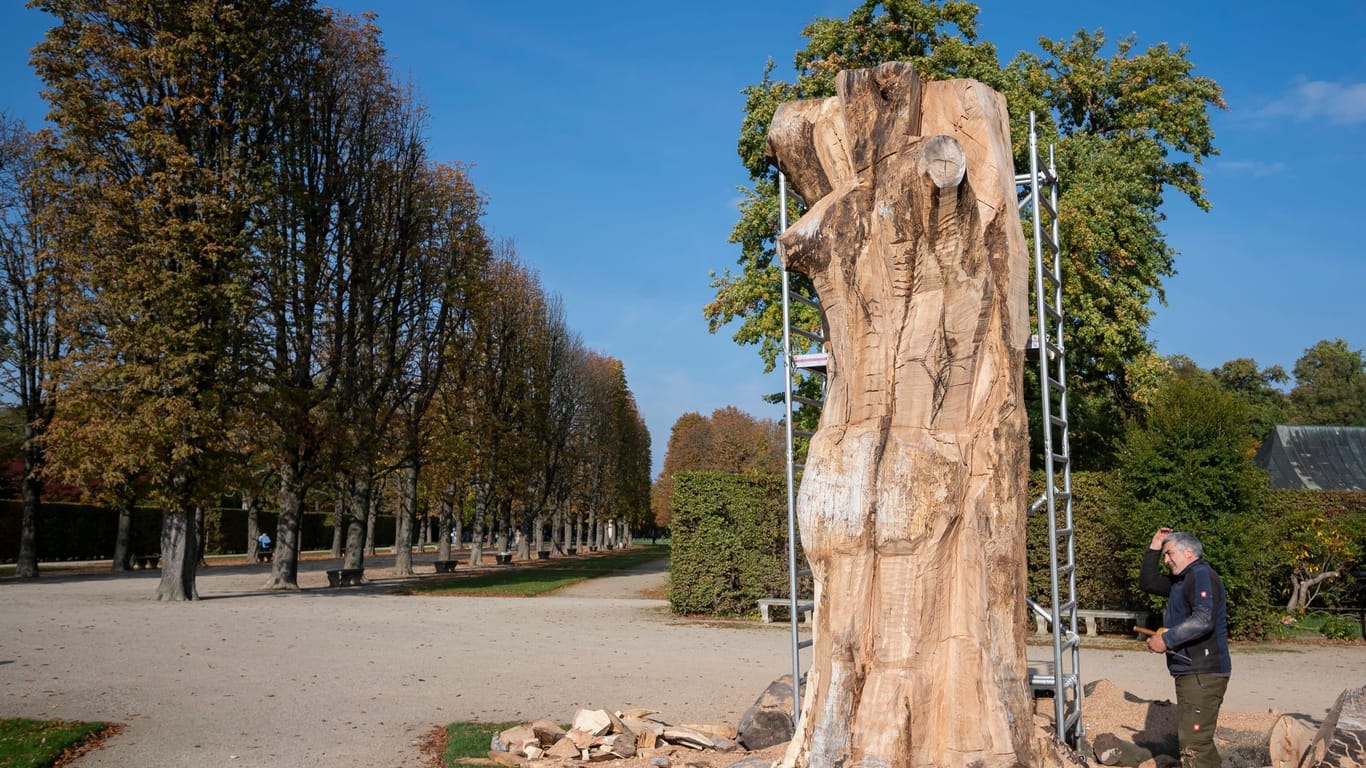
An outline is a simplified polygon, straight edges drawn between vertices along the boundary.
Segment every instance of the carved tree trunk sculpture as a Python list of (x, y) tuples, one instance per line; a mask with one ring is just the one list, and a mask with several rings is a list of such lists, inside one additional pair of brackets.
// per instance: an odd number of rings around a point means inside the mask
[(836, 97), (783, 104), (771, 122), (768, 153), (810, 209), (779, 238), (788, 268), (811, 277), (819, 295), (830, 340), (829, 382), (820, 425), (812, 440), (798, 500), (802, 540), (817, 583), (814, 658), (804, 696), (802, 721), (783, 766), (1013, 766), (1030, 764), (1033, 727), (1025, 655), (1025, 514), (1028, 437), (1021, 382), (1027, 315), (1028, 261), (1018, 213), (1004, 97), (976, 81), (920, 82), (910, 64), (892, 63), (870, 70), (840, 72)]

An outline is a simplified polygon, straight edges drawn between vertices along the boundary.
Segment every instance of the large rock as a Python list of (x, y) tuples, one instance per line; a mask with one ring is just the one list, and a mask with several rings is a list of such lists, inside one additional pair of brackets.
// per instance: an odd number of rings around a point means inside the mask
[(746, 749), (754, 751), (790, 741), (794, 732), (793, 713), (793, 691), (791, 675), (784, 675), (771, 683), (755, 702), (742, 716), (737, 727), (737, 739)]
[(1363, 768), (1366, 764), (1366, 685), (1358, 688), (1344, 690), (1327, 714), (1299, 764), (1299, 768)]

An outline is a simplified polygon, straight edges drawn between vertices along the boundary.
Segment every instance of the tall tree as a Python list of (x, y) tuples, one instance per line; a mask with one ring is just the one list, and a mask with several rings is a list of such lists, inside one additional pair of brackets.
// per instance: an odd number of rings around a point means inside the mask
[[(261, 189), (252, 183), (273, 105), (267, 99), (297, 30), (311, 28), (317, 13), (306, 0), (248, 0), (230, 4), (214, 0), (35, 0), (32, 5), (57, 19), (32, 56), (60, 138), (51, 155), (71, 182), (68, 209), (83, 221), (70, 223), (92, 234), (86, 243), (62, 245), (56, 254), (64, 271), (84, 285), (68, 306), (80, 319), (76, 347), (65, 366), (61, 403), (70, 419), (91, 429), (73, 428), (69, 436), (136, 435), (145, 470), (163, 510), (161, 580), (155, 596), (164, 600), (194, 600), (198, 548), (193, 514), (197, 506), (216, 502), (215, 464), (226, 459), (226, 426), (244, 386), (250, 385), (243, 357), (251, 305), (247, 288), (251, 216)], [(126, 416), (111, 419), (110, 405)]]
[(1262, 370), (1251, 358), (1238, 358), (1227, 362), (1210, 371), (1220, 386), (1244, 400), (1252, 411), (1251, 426), (1255, 439), (1264, 439), (1276, 425), (1283, 422), (1287, 409), (1287, 398), (1278, 386), (1289, 382), (1289, 376), (1279, 364)]
[(58, 323), (61, 304), (60, 271), (55, 268), (43, 221), (44, 208), (54, 203), (56, 179), (45, 179), (39, 162), (39, 138), (17, 121), (0, 112), (0, 279), (3, 289), (0, 299), (0, 386), (11, 399), (24, 426), (20, 447), (23, 462), (20, 483), (22, 507), (16, 574), (22, 578), (38, 577), (37, 529), (43, 485), (44, 454), (43, 437), (52, 416), (53, 394), (49, 387), (50, 366), (65, 354), (64, 336)]
[[(1208, 207), (1197, 166), (1215, 152), (1208, 109), (1224, 107), (1221, 91), (1211, 79), (1196, 76), (1186, 47), (1174, 51), (1162, 44), (1138, 53), (1131, 39), (1122, 41), (1107, 59), (1104, 34), (1080, 31), (1070, 41), (1041, 41), (1042, 55), (1022, 54), (1003, 70), (990, 43), (978, 40), (976, 4), (930, 0), (866, 0), (845, 19), (819, 18), (802, 32), (809, 42), (795, 57), (796, 83), (773, 80), (771, 62), (759, 84), (749, 87), (738, 152), (752, 179), (730, 240), (741, 245), (740, 272), (712, 276), (717, 298), (703, 309), (713, 332), (738, 319), (733, 338), (740, 344), (757, 344), (768, 367), (775, 365), (781, 338), (779, 282), (772, 241), (777, 226), (776, 173), (764, 162), (764, 138), (775, 108), (788, 100), (832, 95), (834, 75), (841, 69), (867, 67), (891, 60), (911, 61), (924, 79), (975, 78), (1005, 93), (1010, 108), (1017, 167), (1023, 167), (1029, 111), (1038, 112), (1043, 144), (1055, 144), (1063, 186), (1061, 200), (1069, 366), (1078, 381), (1071, 398), (1073, 452), (1084, 465), (1108, 465), (1125, 414), (1134, 408), (1128, 366), (1153, 357), (1146, 333), (1152, 299), (1162, 300), (1162, 280), (1172, 274), (1175, 252), (1166, 244), (1161, 228), (1164, 191), (1173, 188), (1203, 208)], [(814, 326), (819, 322), (803, 309), (796, 322)]]
[(1345, 426), (1366, 426), (1366, 362), (1361, 351), (1350, 349), (1345, 341), (1341, 338), (1330, 341), (1324, 340), (1307, 349), (1294, 366), (1295, 385), (1289, 394), (1290, 411), (1293, 423)]
[(396, 535), (396, 571), (401, 574), (412, 574), (412, 526), (416, 519), (420, 475), (434, 425), (428, 415), (443, 377), (452, 336), (465, 332), (475, 299), (474, 295), (491, 256), (487, 237), (479, 221), (483, 203), (462, 167), (437, 165), (425, 175), (418, 193), (418, 253), (407, 273), (405, 293), (409, 307), (395, 339), (401, 355), (394, 395), (396, 402), (397, 462), (401, 490)]
[(1255, 416), (1245, 401), (1225, 389), (1207, 372), (1178, 361), (1160, 383), (1147, 407), (1127, 428), (1116, 472), (1122, 501), (1113, 507), (1115, 529), (1135, 547), (1123, 558), (1136, 580), (1142, 545), (1160, 525), (1195, 533), (1204, 543), (1206, 557), (1217, 567), (1229, 592), (1230, 631), (1247, 637), (1260, 634), (1268, 595), (1264, 593), (1272, 552), (1264, 543), (1272, 539), (1262, 510), (1267, 477), (1252, 461), (1257, 441), (1249, 425)]

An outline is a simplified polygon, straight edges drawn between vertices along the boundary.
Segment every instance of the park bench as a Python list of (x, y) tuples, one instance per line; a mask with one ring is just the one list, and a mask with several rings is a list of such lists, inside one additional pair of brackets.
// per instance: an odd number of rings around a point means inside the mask
[(348, 586), (360, 586), (364, 584), (363, 572), (364, 568), (343, 568), (341, 569), (332, 569), (326, 571), (329, 582), (329, 586), (333, 587)]
[(450, 573), (454, 571), (459, 561), (451, 559), (453, 560), (438, 560), (434, 561), (435, 573)]
[(546, 560), (550, 559), (551, 554), (549, 550), (539, 550), (537, 554), (538, 559), (542, 560)]
[[(1093, 609), (1077, 609), (1078, 618), (1084, 621), (1085, 631), (1088, 636), (1098, 636), (1097, 624), (1099, 619), (1125, 621), (1129, 627), (1138, 626), (1146, 626), (1149, 615), (1147, 611), (1137, 610)], [(1049, 634), (1048, 622), (1041, 616), (1036, 615), (1038, 634), (1045, 635)], [(1046, 605), (1042, 610), (1049, 611)]]
[(271, 562), (273, 559), (273, 549), (258, 549), (256, 553), (256, 560), (258, 563)]
[(512, 554), (509, 552), (503, 552), (495, 554), (495, 563), (501, 565), (506, 565), (511, 563), (512, 559)]
[(136, 555), (131, 557), (130, 560), (132, 567), (140, 569), (149, 569), (159, 567), (160, 554), (150, 554), (148, 555)]
[[(762, 622), (769, 623), (773, 622), (772, 613), (773, 608), (790, 609), (791, 601), (786, 598), (765, 598), (757, 600)], [(814, 606), (813, 602), (799, 600), (796, 607), (801, 615), (801, 621), (809, 622)]]

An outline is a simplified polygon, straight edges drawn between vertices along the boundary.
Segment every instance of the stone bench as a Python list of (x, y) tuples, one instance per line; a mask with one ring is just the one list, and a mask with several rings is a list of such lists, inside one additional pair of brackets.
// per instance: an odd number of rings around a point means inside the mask
[(438, 560), (434, 561), (434, 568), (436, 573), (452, 573), (456, 568), (459, 561), (451, 559), (453, 560)]
[[(1098, 636), (1097, 622), (1099, 619), (1118, 620), (1125, 620), (1131, 626), (1146, 626), (1149, 615), (1148, 611), (1136, 610), (1096, 609), (1077, 609), (1077, 617), (1084, 621), (1085, 633), (1089, 636)], [(1041, 635), (1049, 634), (1049, 622), (1041, 616), (1035, 614), (1037, 625), (1037, 633)], [(1045, 605), (1044, 610), (1049, 610)]]
[[(762, 622), (769, 623), (773, 622), (772, 613), (773, 608), (777, 607), (785, 610), (791, 608), (791, 601), (786, 598), (767, 598), (757, 600)], [(799, 600), (796, 607), (801, 615), (801, 620), (809, 623), (814, 606), (812, 601), (803, 601)]]
[(363, 572), (364, 568), (344, 568), (340, 569), (326, 570), (329, 582), (329, 586), (333, 587), (348, 586), (360, 586), (364, 584)]

